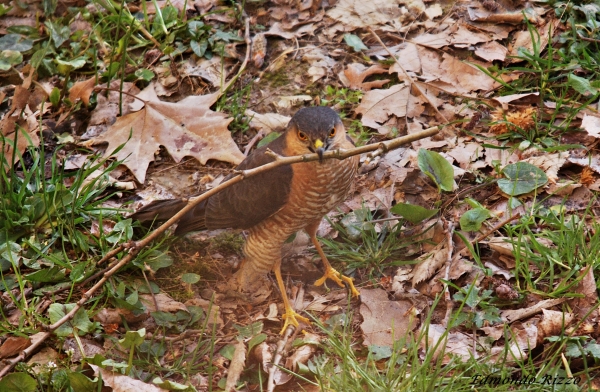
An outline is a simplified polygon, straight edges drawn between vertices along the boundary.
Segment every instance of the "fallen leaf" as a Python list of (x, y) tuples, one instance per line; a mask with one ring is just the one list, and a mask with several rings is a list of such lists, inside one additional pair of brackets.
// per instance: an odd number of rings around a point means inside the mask
[[(509, 56), (506, 61), (509, 63), (513, 63), (523, 61), (519, 53), (522, 49), (531, 54), (534, 54), (533, 50), (534, 44), (531, 33), (527, 30), (515, 32), (512, 41), (508, 48), (509, 52)], [(554, 34), (556, 34), (558, 30), (559, 20), (554, 19), (537, 28), (536, 40), (535, 45), (537, 49), (540, 53), (544, 50), (548, 43), (550, 30)]]
[(226, 382), (225, 391), (230, 392), (234, 390), (244, 368), (246, 357), (246, 345), (241, 339), (235, 346), (235, 348), (231, 362), (228, 371)]
[(591, 136), (596, 138), (600, 138), (600, 117), (584, 114), (581, 124), (581, 128), (582, 128)]
[(303, 25), (294, 29), (285, 30), (280, 22), (275, 22), (270, 29), (262, 34), (267, 35), (278, 36), (287, 39), (299, 38), (307, 34), (314, 34), (315, 28), (313, 23)]
[(542, 309), (543, 317), (541, 322), (539, 322), (537, 326), (538, 330), (538, 335), (537, 344), (543, 344), (545, 339), (552, 336), (561, 336), (572, 321), (574, 317), (572, 313), (550, 310), (546, 309)]
[(374, 74), (379, 74), (387, 71), (387, 69), (378, 64), (368, 68), (364, 65), (359, 63), (351, 63), (340, 75), (340, 79), (346, 87), (363, 91), (369, 91), (374, 88), (380, 88), (391, 80), (385, 79), (368, 82), (363, 82), (366, 78)]
[(508, 52), (507, 48), (496, 41), (492, 41), (477, 46), (474, 53), (479, 57), (486, 61), (491, 62), (497, 60), (504, 61)]
[(387, 89), (375, 89), (368, 92), (363, 96), (360, 105), (354, 110), (358, 114), (362, 114), (362, 121), (363, 125), (376, 129), (381, 128), (384, 123), (393, 115), (400, 118), (405, 116), (407, 112), (407, 107), (409, 100), (409, 88), (405, 85), (399, 84)]
[(579, 273), (580, 281), (573, 291), (583, 296), (569, 300), (569, 304), (573, 310), (574, 309), (579, 317), (587, 316), (590, 320), (595, 320), (598, 315), (598, 310), (596, 306), (598, 302), (598, 296), (596, 288), (596, 283), (593, 268), (589, 266)]
[[(451, 358), (457, 356), (465, 360), (477, 359), (479, 355), (477, 351), (473, 350), (472, 339), (469, 335), (458, 332), (448, 332), (444, 326), (436, 324), (424, 324), (422, 328), (427, 338), (421, 340), (420, 345), (423, 350), (435, 350), (434, 358), (444, 355), (443, 363), (445, 364), (451, 361)], [(480, 349), (483, 342), (480, 342)]]
[(31, 345), (31, 340), (27, 337), (21, 337), (9, 336), (2, 344), (0, 347), (0, 359), (11, 357), (19, 353)]
[(447, 261), (448, 255), (447, 242), (445, 241), (439, 243), (433, 250), (421, 256), (417, 259), (419, 262), (413, 270), (413, 277), (412, 281), (413, 287), (419, 283), (424, 281), (435, 274), (438, 269)]
[(95, 76), (86, 80), (77, 82), (71, 87), (69, 94), (69, 98), (74, 104), (79, 98), (83, 102), (85, 106), (88, 106), (90, 97), (94, 89), (97, 79)]
[[(209, 109), (219, 97), (219, 93), (200, 96), (190, 96), (176, 103), (161, 102), (156, 95), (153, 84), (151, 84), (137, 96), (145, 107), (138, 111), (119, 118), (107, 131), (97, 138), (93, 139), (90, 144), (109, 142), (105, 156), (111, 156), (113, 151), (121, 145), (126, 144), (114, 156), (130, 169), (140, 183), (144, 182), (148, 166), (160, 145), (164, 146), (177, 163), (186, 156), (192, 156), (203, 164), (210, 159), (214, 159), (238, 164), (245, 158), (233, 140), (227, 126), (233, 120), (222, 113), (214, 112)], [(141, 104), (133, 103), (132, 110)], [(131, 131), (131, 140), (128, 139)]]
[[(184, 304), (180, 302), (175, 300), (165, 293), (158, 293), (153, 295), (151, 294), (140, 294), (139, 299), (146, 307), (149, 312), (154, 312), (158, 311), (165, 312), (170, 312), (174, 313), (180, 311), (188, 312), (187, 308)], [(156, 304), (158, 304), (158, 309), (156, 308)]]
[(367, 27), (372, 27), (380, 25), (385, 25), (391, 21), (401, 16), (401, 12), (400, 5), (404, 2), (400, 0), (372, 0), (368, 2), (361, 0), (339, 0), (326, 14), (331, 18), (337, 20), (345, 24), (356, 28)]
[(180, 68), (181, 75), (194, 76), (199, 77), (208, 82), (214, 87), (219, 88), (223, 85), (228, 76), (228, 60), (214, 54), (211, 59), (202, 58), (195, 61), (191, 58), (182, 64)]
[(256, 129), (262, 132), (266, 135), (274, 131), (281, 131), (285, 129), (291, 118), (287, 116), (282, 115), (275, 113), (267, 113), (263, 114), (257, 113), (251, 110), (246, 110), (245, 115), (251, 119), (249, 124), (251, 128)]
[(107, 370), (92, 364), (88, 364), (94, 371), (94, 376), (101, 376), (105, 386), (111, 388), (111, 391), (116, 392), (128, 392), (132, 391), (141, 392), (167, 392), (167, 390), (157, 387), (118, 373)]
[(449, 26), (446, 30), (434, 34), (430, 33), (422, 34), (410, 40), (415, 43), (438, 49), (447, 46), (451, 45), (459, 47), (466, 47), (484, 42), (488, 42), (492, 40), (492, 37), (482, 32), (471, 30), (466, 26), (454, 24)]
[(375, 345), (392, 347), (394, 342), (407, 334), (412, 329), (414, 320), (411, 316), (412, 303), (408, 300), (396, 301), (390, 301), (386, 291), (382, 289), (361, 289), (361, 300), (360, 313), (364, 320), (360, 326), (364, 336), (363, 345), (368, 346)]

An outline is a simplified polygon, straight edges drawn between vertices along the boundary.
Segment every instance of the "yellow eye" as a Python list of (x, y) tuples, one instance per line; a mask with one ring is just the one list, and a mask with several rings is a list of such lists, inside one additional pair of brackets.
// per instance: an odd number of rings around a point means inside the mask
[(301, 141), (305, 141), (309, 139), (308, 138), (306, 134), (302, 132), (299, 131), (297, 135), (298, 135), (298, 137)]
[(329, 137), (334, 137), (336, 133), (336, 129), (334, 128), (333, 128), (330, 130)]

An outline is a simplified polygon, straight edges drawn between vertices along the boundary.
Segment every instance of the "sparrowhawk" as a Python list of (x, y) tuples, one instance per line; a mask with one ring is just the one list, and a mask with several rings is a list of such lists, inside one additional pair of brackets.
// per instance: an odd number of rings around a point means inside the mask
[[(346, 281), (355, 297), (359, 295), (352, 279), (341, 274), (331, 267), (316, 237), (318, 227), (323, 217), (347, 197), (357, 170), (359, 156), (354, 156), (343, 160), (331, 159), (285, 165), (246, 179), (227, 188), (199, 204), (179, 221), (175, 234), (180, 235), (190, 231), (206, 229), (233, 228), (247, 230), (249, 234), (244, 247), (245, 262), (242, 268), (252, 269), (254, 273), (267, 275), (273, 269), (283, 300), (285, 309), (283, 333), (289, 324), (298, 327), (298, 320), (309, 321), (295, 312), (290, 305), (280, 271), (282, 245), (293, 234), (302, 229), (306, 231), (320, 256), (325, 268), (325, 275), (314, 283), (321, 286), (328, 277), (343, 287)], [(267, 148), (282, 156), (290, 156), (317, 153), (322, 156), (325, 151), (352, 148), (353, 146), (338, 115), (332, 109), (325, 107), (302, 108), (293, 116), (284, 133), (266, 146), (258, 148), (238, 166), (238, 170), (251, 169), (273, 161), (273, 157), (265, 154)], [(133, 215), (140, 220), (167, 219), (184, 206), (185, 202), (178, 200), (155, 201)]]

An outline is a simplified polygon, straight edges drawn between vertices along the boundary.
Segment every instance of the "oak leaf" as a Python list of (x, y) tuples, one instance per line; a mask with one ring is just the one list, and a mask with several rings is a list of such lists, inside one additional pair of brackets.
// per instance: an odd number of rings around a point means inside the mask
[(214, 104), (219, 97), (219, 93), (200, 96), (190, 96), (176, 103), (163, 102), (158, 99), (152, 83), (136, 97), (140, 98), (130, 106), (134, 110), (139, 110), (119, 118), (106, 132), (91, 141), (92, 145), (108, 142), (108, 147), (105, 156), (110, 156), (117, 147), (124, 145), (114, 156), (130, 169), (138, 181), (143, 183), (149, 163), (154, 159), (154, 154), (162, 144), (177, 163), (186, 156), (192, 156), (203, 164), (212, 159), (238, 164), (245, 158), (233, 140), (227, 126), (233, 120), (224, 114), (210, 110), (210, 106)]

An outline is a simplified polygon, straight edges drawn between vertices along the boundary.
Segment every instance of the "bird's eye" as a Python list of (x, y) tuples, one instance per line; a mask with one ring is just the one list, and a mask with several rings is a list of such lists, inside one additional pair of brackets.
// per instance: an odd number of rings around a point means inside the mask
[(301, 141), (305, 141), (309, 139), (308, 138), (306, 134), (302, 132), (298, 132), (298, 137)]
[(332, 128), (329, 133), (329, 137), (334, 137), (336, 133), (336, 129), (334, 128)]

